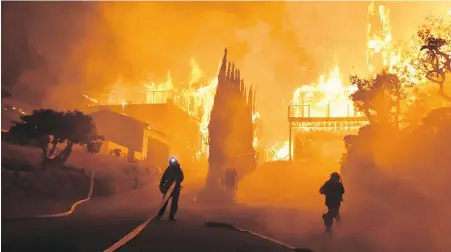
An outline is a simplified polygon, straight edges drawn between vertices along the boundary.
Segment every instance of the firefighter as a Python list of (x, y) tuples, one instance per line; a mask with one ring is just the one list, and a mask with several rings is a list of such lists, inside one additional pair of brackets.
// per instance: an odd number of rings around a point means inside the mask
[(335, 172), (330, 175), (330, 179), (324, 183), (320, 189), (320, 194), (325, 196), (325, 204), (328, 208), (328, 212), (322, 215), (326, 229), (326, 233), (332, 231), (333, 221), (335, 218), (336, 222), (340, 222), (340, 214), (339, 212), (341, 204), (343, 200), (343, 194), (346, 193), (339, 173)]
[(237, 178), (238, 176), (235, 168), (229, 168), (225, 170), (223, 178), (223, 182), (224, 190), (226, 191), (233, 192), (237, 190)]
[(158, 212), (157, 219), (160, 219), (163, 215), (166, 209), (170, 198), (171, 200), (171, 206), (169, 216), (169, 220), (174, 221), (176, 220), (175, 216), (177, 212), (178, 208), (178, 202), (180, 194), (181, 188), (181, 184), (184, 179), (184, 175), (179, 163), (173, 156), (169, 161), (169, 166), (164, 172), (161, 179), (160, 184), (160, 192), (163, 193), (163, 198), (165, 197), (169, 189), (174, 182), (175, 184), (174, 188), (171, 194), (167, 200)]

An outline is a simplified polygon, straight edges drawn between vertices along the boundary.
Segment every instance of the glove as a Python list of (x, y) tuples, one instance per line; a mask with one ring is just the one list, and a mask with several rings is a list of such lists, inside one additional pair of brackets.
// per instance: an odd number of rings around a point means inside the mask
[(164, 184), (159, 187), (161, 188), (159, 188), (161, 193), (166, 193), (167, 192), (166, 183), (164, 183)]

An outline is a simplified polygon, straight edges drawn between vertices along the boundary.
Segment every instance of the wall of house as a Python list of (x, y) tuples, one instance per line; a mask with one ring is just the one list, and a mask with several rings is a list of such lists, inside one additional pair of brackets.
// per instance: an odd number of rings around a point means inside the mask
[[(100, 151), (101, 154), (108, 155), (113, 155), (112, 152), (115, 149), (120, 149), (121, 151), (121, 158), (127, 158), (128, 152), (129, 154), (129, 149), (126, 147), (110, 141), (105, 141), (102, 145)], [(137, 160), (143, 160), (143, 161), (148, 159), (147, 150), (146, 148), (146, 152), (141, 152), (135, 151), (134, 154), (134, 158)]]
[(105, 109), (89, 114), (94, 120), (98, 131), (101, 135), (104, 135), (107, 140), (127, 147), (135, 151), (142, 152), (143, 150), (143, 136), (145, 127), (147, 127), (145, 123), (140, 122), (135, 119), (125, 115), (119, 114), (107, 109)]
[[(111, 105), (105, 106), (118, 113), (124, 113), (133, 118), (139, 121), (146, 122), (153, 128), (163, 132), (171, 139), (171, 150), (178, 155), (194, 157), (196, 152), (201, 150), (202, 146), (202, 141), (199, 129), (199, 123), (187, 113), (170, 102), (166, 104), (133, 104), (122, 107), (121, 105)], [(193, 146), (190, 151), (188, 146)]]
[(153, 164), (162, 168), (166, 167), (171, 153), (170, 147), (162, 142), (156, 139), (152, 138), (148, 138), (148, 140), (147, 161)]
[(101, 147), (100, 152), (102, 154), (108, 155), (112, 155), (111, 151), (112, 152), (115, 149), (120, 149), (121, 151), (121, 155), (127, 155), (128, 153), (128, 148), (124, 146), (122, 146), (111, 141), (104, 141)]

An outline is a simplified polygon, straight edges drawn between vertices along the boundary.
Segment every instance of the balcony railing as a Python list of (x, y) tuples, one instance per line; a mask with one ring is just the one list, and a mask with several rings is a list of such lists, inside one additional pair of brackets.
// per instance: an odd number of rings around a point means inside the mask
[(350, 117), (348, 118), (357, 117), (363, 117), (362, 113), (355, 110), (352, 104), (331, 103), (322, 107), (318, 106), (313, 106), (310, 104), (290, 104), (288, 107), (288, 119), (295, 118), (337, 118)]

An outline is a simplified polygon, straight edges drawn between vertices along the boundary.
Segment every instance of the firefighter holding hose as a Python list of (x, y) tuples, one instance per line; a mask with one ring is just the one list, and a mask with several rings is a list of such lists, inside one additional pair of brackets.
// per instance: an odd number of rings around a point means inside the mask
[(184, 175), (179, 163), (173, 156), (169, 161), (169, 166), (164, 172), (160, 181), (159, 189), (162, 194), (163, 192), (163, 198), (165, 197), (169, 189), (174, 182), (175, 184), (174, 188), (171, 194), (168, 199), (161, 208), (158, 213), (157, 219), (160, 219), (164, 214), (170, 199), (171, 199), (171, 206), (169, 216), (169, 221), (174, 221), (176, 220), (175, 216), (177, 212), (178, 208), (178, 202), (180, 194), (181, 188), (181, 184), (184, 179)]

